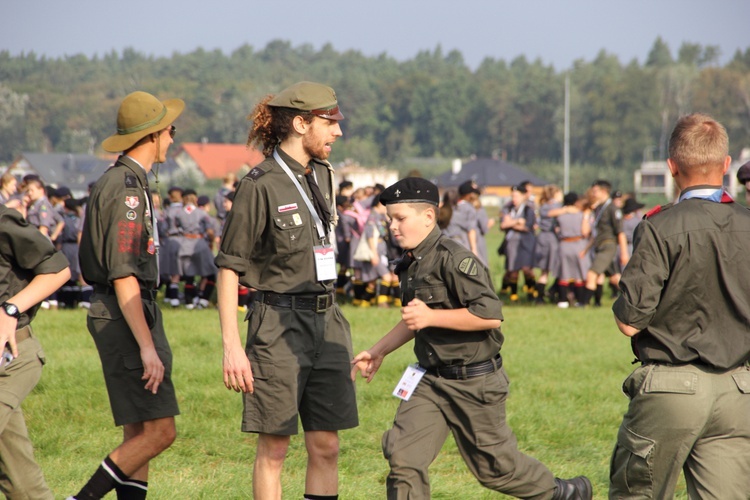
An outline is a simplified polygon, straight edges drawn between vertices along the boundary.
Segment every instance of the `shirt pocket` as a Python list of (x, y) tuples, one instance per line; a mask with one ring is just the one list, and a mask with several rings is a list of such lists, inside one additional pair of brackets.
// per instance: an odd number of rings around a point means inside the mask
[(415, 297), (427, 304), (433, 309), (440, 308), (447, 304), (448, 292), (444, 285), (437, 285), (433, 286), (420, 287), (415, 289)]
[(306, 225), (300, 214), (296, 213), (277, 215), (274, 218), (273, 236), (274, 242), (277, 253), (290, 254), (298, 252), (304, 249), (303, 242), (303, 236)]

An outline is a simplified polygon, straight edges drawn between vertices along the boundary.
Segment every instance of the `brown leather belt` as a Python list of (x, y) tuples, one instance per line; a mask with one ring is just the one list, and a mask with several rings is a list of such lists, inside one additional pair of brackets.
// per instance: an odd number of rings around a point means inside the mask
[(256, 292), (254, 296), (254, 300), (271, 306), (314, 311), (317, 313), (323, 313), (335, 304), (335, 294), (331, 292), (319, 295), (305, 295), (279, 294), (271, 292)]
[(569, 237), (561, 238), (561, 241), (564, 242), (573, 242), (582, 240), (585, 237), (581, 236), (575, 236), (573, 237)]
[(203, 235), (199, 234), (183, 234), (180, 236), (182, 236), (189, 239), (199, 239), (203, 238)]
[(30, 338), (31, 334), (31, 329), (29, 325), (27, 325), (22, 328), (16, 330), (15, 334), (16, 342), (18, 343), (27, 339)]
[(480, 376), (495, 372), (502, 367), (502, 358), (499, 353), (493, 358), (483, 362), (472, 363), (467, 365), (451, 366), (444, 366), (433, 368), (425, 368), (427, 372), (435, 376), (450, 379), (458, 379), (463, 380)]

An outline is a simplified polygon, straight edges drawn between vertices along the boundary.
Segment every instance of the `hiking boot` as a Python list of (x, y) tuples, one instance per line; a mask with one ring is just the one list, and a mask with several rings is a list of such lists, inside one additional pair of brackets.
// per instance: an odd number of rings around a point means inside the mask
[(554, 479), (556, 487), (551, 500), (591, 500), (593, 497), (593, 491), (591, 483), (587, 477), (583, 476), (579, 476), (574, 478), (565, 480), (557, 478)]

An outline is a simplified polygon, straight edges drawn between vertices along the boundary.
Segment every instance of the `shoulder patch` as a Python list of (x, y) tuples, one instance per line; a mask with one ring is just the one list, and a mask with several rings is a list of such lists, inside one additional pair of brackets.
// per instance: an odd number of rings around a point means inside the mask
[(478, 267), (476, 262), (474, 258), (470, 257), (466, 257), (460, 262), (458, 267), (459, 271), (467, 275), (472, 276), (476, 276), (478, 272)]
[(250, 177), (252, 179), (256, 180), (264, 175), (267, 172), (258, 167), (255, 167), (249, 171), (246, 177)]
[(138, 182), (136, 177), (134, 174), (126, 173), (125, 176), (125, 187), (128, 188), (134, 188), (138, 187)]
[(666, 204), (668, 205), (663, 205), (654, 207), (646, 213), (643, 217), (644, 220), (649, 218), (669, 208), (673, 204)]

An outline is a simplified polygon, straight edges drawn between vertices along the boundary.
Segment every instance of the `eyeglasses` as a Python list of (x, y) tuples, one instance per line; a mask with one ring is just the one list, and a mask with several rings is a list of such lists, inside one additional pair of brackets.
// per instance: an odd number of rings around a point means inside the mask
[(169, 134), (172, 139), (175, 137), (176, 131), (176, 127), (173, 125), (171, 125), (168, 130), (169, 130)]

